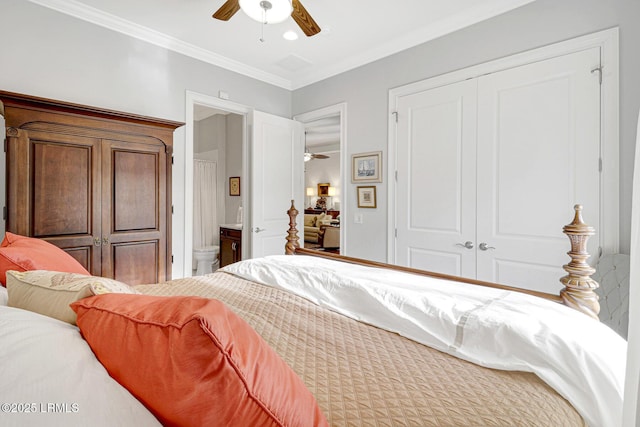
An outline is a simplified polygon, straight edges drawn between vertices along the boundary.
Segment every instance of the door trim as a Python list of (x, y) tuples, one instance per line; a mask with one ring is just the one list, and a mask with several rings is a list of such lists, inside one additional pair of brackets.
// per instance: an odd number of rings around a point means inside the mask
[[(347, 199), (348, 195), (348, 191), (347, 183), (350, 175), (348, 169), (350, 165), (347, 154), (347, 103), (343, 102), (293, 116), (293, 119), (300, 122), (305, 123), (337, 115), (340, 117), (340, 166), (341, 196), (340, 215), (341, 219), (340, 228), (340, 253), (343, 255), (347, 254), (347, 231), (348, 223), (347, 219), (348, 207)], [(302, 179), (302, 187), (304, 192), (304, 173)], [(303, 193), (301, 200), (305, 200)]]
[[(193, 239), (193, 170), (194, 148), (194, 109), (196, 105), (214, 108), (243, 116), (243, 128), (242, 147), (243, 151), (242, 162), (243, 187), (242, 194), (242, 204), (245, 208), (245, 219), (248, 214), (246, 210), (249, 205), (249, 176), (248, 128), (247, 116), (253, 111), (251, 107), (215, 97), (187, 90), (186, 95), (185, 160), (184, 191), (185, 195), (183, 252), (184, 252), (182, 277), (191, 277), (193, 257), (192, 249)], [(247, 237), (249, 233), (242, 233), (242, 248), (249, 248)]]
[[(389, 90), (388, 121), (388, 159), (387, 184), (389, 201), (388, 206), (387, 262), (393, 264), (395, 260), (396, 246), (396, 185), (395, 176), (397, 168), (396, 150), (397, 144), (395, 118), (399, 98), (410, 94), (427, 90), (487, 74), (595, 47), (601, 48), (601, 63), (603, 74), (601, 89), (601, 132), (600, 155), (604, 166), (600, 178), (601, 193), (600, 214), (600, 223), (596, 225), (601, 238), (601, 250), (606, 253), (617, 253), (619, 249), (619, 87), (619, 32), (616, 26), (610, 29), (579, 37), (470, 67), (395, 88)], [(592, 254), (591, 262), (595, 262), (598, 254)]]

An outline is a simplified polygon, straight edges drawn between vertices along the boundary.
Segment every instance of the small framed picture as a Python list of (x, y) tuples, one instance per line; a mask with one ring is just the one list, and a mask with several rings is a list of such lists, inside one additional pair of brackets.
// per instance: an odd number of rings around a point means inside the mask
[(358, 208), (377, 208), (376, 199), (376, 186), (358, 186), (357, 189), (358, 204)]
[(240, 196), (240, 177), (230, 177), (229, 180), (229, 195), (232, 196)]
[(329, 190), (330, 184), (328, 183), (320, 183), (318, 184), (317, 185), (317, 193), (319, 197), (325, 197), (329, 195)]
[(382, 182), (381, 159), (383, 152), (380, 151), (376, 152), (372, 152), (356, 154), (352, 155), (352, 182), (356, 183), (365, 182)]

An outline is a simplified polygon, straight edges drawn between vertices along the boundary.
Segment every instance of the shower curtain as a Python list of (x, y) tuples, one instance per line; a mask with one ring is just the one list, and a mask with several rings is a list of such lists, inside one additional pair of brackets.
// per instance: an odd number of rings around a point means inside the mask
[(194, 192), (193, 247), (196, 248), (213, 245), (217, 236), (217, 163), (210, 161), (196, 159), (194, 162)]

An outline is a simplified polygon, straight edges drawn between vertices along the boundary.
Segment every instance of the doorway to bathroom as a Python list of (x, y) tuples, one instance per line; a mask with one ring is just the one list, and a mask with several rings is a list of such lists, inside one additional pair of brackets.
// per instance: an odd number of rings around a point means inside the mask
[(241, 241), (227, 248), (225, 242), (221, 242), (221, 233), (228, 229), (236, 230), (241, 233), (243, 218), (242, 197), (244, 116), (217, 108), (196, 104), (193, 110), (193, 182), (192, 255), (191, 272), (193, 276), (211, 273), (219, 267), (222, 257), (227, 258), (227, 254), (221, 253), (232, 249), (239, 253)]

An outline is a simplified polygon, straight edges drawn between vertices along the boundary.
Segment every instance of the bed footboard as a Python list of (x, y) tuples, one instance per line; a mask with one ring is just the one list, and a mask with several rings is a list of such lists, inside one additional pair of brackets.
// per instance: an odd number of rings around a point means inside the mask
[(560, 295), (564, 304), (597, 319), (600, 309), (599, 298), (595, 291), (600, 285), (590, 277), (596, 271), (586, 261), (590, 256), (587, 250), (587, 242), (590, 236), (595, 235), (595, 229), (585, 224), (582, 218), (582, 205), (574, 205), (575, 213), (574, 220), (563, 228), (563, 232), (567, 235), (571, 243), (571, 249), (568, 255), (572, 258), (568, 265), (563, 265), (564, 270), (569, 274), (559, 280), (566, 287), (560, 291)]
[(594, 228), (584, 223), (581, 215), (582, 205), (574, 205), (575, 215), (573, 221), (563, 228), (563, 232), (568, 236), (571, 243), (571, 250), (567, 253), (571, 258), (570, 262), (562, 267), (568, 274), (559, 280), (564, 286), (559, 295), (551, 294), (472, 279), (383, 263), (335, 254), (300, 248), (298, 232), (296, 225), (296, 218), (299, 212), (295, 207), (292, 199), (291, 207), (287, 212), (290, 220), (285, 251), (286, 255), (302, 254), (332, 259), (355, 264), (381, 268), (385, 268), (465, 283), (515, 291), (540, 297), (564, 304), (597, 319), (600, 308), (597, 295), (594, 290), (600, 285), (589, 276), (596, 271), (586, 261), (589, 257), (587, 250), (587, 242), (589, 237), (595, 234)]

